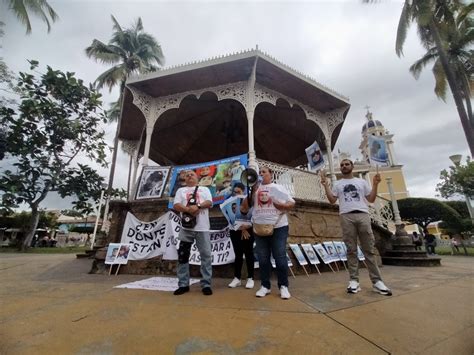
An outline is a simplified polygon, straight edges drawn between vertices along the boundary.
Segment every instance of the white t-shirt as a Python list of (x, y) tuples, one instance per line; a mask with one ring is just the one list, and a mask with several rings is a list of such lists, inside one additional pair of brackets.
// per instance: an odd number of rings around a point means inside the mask
[(332, 188), (332, 192), (339, 200), (340, 210), (340, 214), (348, 213), (352, 211), (359, 211), (368, 213), (368, 203), (365, 197), (370, 194), (371, 190), (368, 184), (365, 180), (358, 178), (344, 179), (344, 178), (337, 181)]
[(274, 224), (278, 221), (274, 228), (282, 227), (288, 225), (288, 220), (286, 214), (277, 209), (273, 204), (273, 200), (282, 203), (290, 202), (295, 202), (284, 186), (274, 183), (260, 185), (256, 191), (254, 191), (254, 195), (252, 219), (252, 223), (263, 224)]
[[(196, 226), (191, 230), (198, 231), (210, 231), (209, 211), (208, 207), (200, 210), (200, 213), (196, 217)], [(174, 204), (178, 203), (184, 205), (182, 206), (187, 206), (189, 200), (192, 196), (196, 187), (182, 187), (177, 190), (174, 200)], [(196, 202), (200, 204), (204, 203), (206, 201), (212, 201), (212, 196), (209, 189), (203, 186), (199, 186), (198, 190), (196, 192)]]

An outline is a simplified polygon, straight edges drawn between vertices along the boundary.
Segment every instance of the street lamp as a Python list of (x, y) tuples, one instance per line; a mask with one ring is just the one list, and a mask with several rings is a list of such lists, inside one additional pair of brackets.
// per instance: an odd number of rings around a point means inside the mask
[[(464, 194), (464, 195), (468, 209), (471, 220), (473, 220), (474, 218), (474, 213), (470, 197)], [(455, 154), (457, 155), (452, 155), (448, 158), (454, 163), (456, 169), (459, 167), (462, 159), (462, 155), (460, 154)]]
[(95, 242), (98, 225), (98, 224), (100, 217), (100, 212), (104, 195), (105, 191), (107, 188), (107, 184), (102, 184), (101, 193), (99, 202), (96, 214), (96, 219), (94, 228), (93, 235), (91, 243), (91, 250), (93, 250)]

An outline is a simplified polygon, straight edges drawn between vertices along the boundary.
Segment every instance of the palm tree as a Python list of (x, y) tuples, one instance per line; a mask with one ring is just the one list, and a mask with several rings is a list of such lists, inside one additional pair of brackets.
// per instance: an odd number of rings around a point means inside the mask
[[(464, 4), (458, 0), (406, 0), (400, 18), (397, 32), (396, 47), (396, 52), (399, 57), (403, 54), (402, 50), (406, 37), (407, 29), (412, 22), (416, 22), (418, 26), (418, 33), (423, 45), (428, 48), (434, 46), (440, 63), (435, 69), (438, 72), (443, 71), (454, 99), (456, 106), (470, 150), (471, 154), (474, 154), (474, 127), (464, 105), (463, 98), (465, 97), (466, 101), (470, 100), (471, 95), (464, 96), (463, 85), (459, 85), (457, 80), (455, 64), (450, 60), (449, 51), (449, 43), (445, 39), (449, 39), (448, 32), (455, 31), (456, 27), (455, 14), (463, 10)], [(472, 43), (472, 33), (471, 34), (471, 40), (467, 39), (468, 43)]]
[(38, 17), (47, 24), (49, 33), (51, 29), (50, 21), (54, 22), (59, 18), (57, 14), (54, 10), (48, 3), (46, 0), (4, 0), (7, 5), (11, 11), (15, 14), (19, 21), (26, 26), (26, 33), (30, 34), (32, 30), (29, 13), (31, 13)]
[(143, 73), (158, 70), (158, 66), (162, 66), (164, 62), (164, 58), (160, 44), (156, 40), (153, 36), (144, 32), (143, 26), (141, 18), (138, 18), (134, 26), (128, 29), (123, 29), (113, 15), (111, 16), (113, 23), (113, 32), (111, 40), (106, 44), (96, 39), (85, 50), (87, 56), (105, 64), (109, 64), (113, 66), (100, 75), (96, 80), (97, 89), (101, 89), (106, 85), (110, 92), (114, 86), (119, 85), (120, 89), (120, 95), (116, 105), (112, 105), (111, 109), (112, 113), (111, 118), (117, 118), (117, 127), (115, 136), (113, 153), (108, 186), (108, 192), (112, 191), (118, 147), (118, 136), (120, 128), (120, 117), (116, 116), (117, 108), (121, 108), (126, 79), (132, 74)]
[[(456, 15), (452, 23), (440, 23), (440, 35), (443, 43), (445, 43), (447, 56), (451, 67), (455, 76), (457, 85), (465, 102), (470, 125), (474, 128), (474, 123), (472, 115), (472, 109), (470, 100), (474, 86), (474, 51), (470, 48), (474, 39), (474, 20), (470, 16), (474, 9), (474, 3), (464, 7)], [(436, 46), (428, 39), (424, 44), (427, 49), (425, 55), (414, 63), (410, 68), (410, 72), (418, 79), (423, 68), (433, 62), (432, 70), (435, 78), (436, 85), (434, 90), (437, 97), (445, 101), (447, 88), (447, 80), (446, 75), (443, 69), (439, 54)]]
[[(434, 47), (439, 64), (433, 69), (438, 73), (442, 71), (450, 88), (463, 128), (470, 151), (472, 156), (474, 153), (474, 125), (472, 121), (472, 115), (468, 115), (463, 99), (466, 99), (466, 106), (470, 105), (471, 92), (468, 96), (465, 93), (465, 84), (458, 85), (456, 73), (456, 66), (451, 62), (449, 52), (449, 44), (454, 39), (447, 34), (451, 31), (457, 31), (456, 21), (455, 19), (456, 15), (465, 12), (470, 12), (469, 5), (465, 5), (463, 1), (459, 0), (405, 0), (404, 6), (401, 13), (397, 30), (396, 47), (396, 52), (398, 56), (403, 55), (403, 48), (409, 26), (413, 23), (417, 24), (419, 36), (422, 44), (429, 50)], [(472, 21), (469, 20), (464, 24), (470, 28), (465, 30), (469, 33), (465, 38), (468, 43), (462, 46), (465, 48), (471, 43), (473, 34)], [(371, 3), (376, 2), (376, 0), (361, 0), (366, 3)], [(471, 50), (470, 59), (467, 63), (472, 65), (472, 52)], [(469, 71), (468, 67), (464, 65), (467, 73)], [(458, 22), (462, 19), (458, 17)], [(441, 92), (442, 88), (437, 90)], [(452, 52), (451, 55), (456, 54)]]

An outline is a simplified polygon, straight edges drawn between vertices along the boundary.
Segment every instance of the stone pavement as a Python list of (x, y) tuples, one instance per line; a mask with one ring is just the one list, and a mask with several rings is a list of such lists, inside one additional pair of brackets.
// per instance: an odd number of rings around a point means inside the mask
[(92, 260), (78, 260), (72, 255), (0, 254), (0, 354), (242, 354), (246, 353), (271, 354), (474, 354), (473, 258), (458, 256), (443, 257), (442, 266), (433, 268), (384, 266), (382, 270), (386, 283), (393, 289), (394, 296), (387, 297), (372, 292), (366, 269), (361, 270), (361, 293), (349, 296), (345, 291), (347, 276), (346, 272), (315, 274), (290, 279), (291, 300), (281, 300), (275, 287), (269, 296), (259, 299), (254, 296), (256, 290), (226, 288), (229, 280), (215, 279), (213, 296), (202, 296), (198, 285), (193, 286), (190, 293), (180, 296), (165, 292), (113, 288), (113, 286), (149, 277), (133, 275), (108, 276), (87, 274)]

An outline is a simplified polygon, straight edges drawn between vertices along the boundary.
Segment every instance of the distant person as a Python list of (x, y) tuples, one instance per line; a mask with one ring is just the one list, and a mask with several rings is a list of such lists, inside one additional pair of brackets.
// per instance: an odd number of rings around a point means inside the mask
[(459, 244), (457, 239), (454, 237), (452, 237), (450, 242), (452, 250), (451, 253), (451, 255), (454, 255), (455, 251), (458, 253), (460, 252), (459, 248)]
[(432, 234), (427, 231), (429, 230), (425, 230), (425, 247), (428, 255), (436, 255), (435, 248), (437, 246), (436, 237)]
[(421, 234), (420, 236), (415, 230), (412, 235), (412, 241), (415, 247), (415, 250), (421, 250), (422, 242)]
[(370, 278), (372, 282), (374, 291), (387, 296), (391, 296), (392, 292), (383, 282), (376, 260), (375, 242), (373, 232), (371, 226), (371, 219), (368, 211), (368, 202), (374, 202), (377, 194), (377, 189), (381, 179), (378, 173), (373, 177), (373, 186), (371, 190), (366, 180), (355, 178), (352, 173), (354, 166), (352, 161), (348, 159), (343, 159), (340, 164), (340, 169), (343, 177), (335, 183), (331, 191), (325, 173), (321, 170), (321, 181), (328, 199), (332, 205), (339, 199), (340, 220), (343, 236), (343, 240), (347, 248), (347, 258), (349, 269), (349, 274), (350, 280), (347, 289), (347, 293), (355, 294), (361, 290), (359, 283), (359, 262), (357, 254), (357, 245), (359, 240), (362, 251), (365, 257)]

